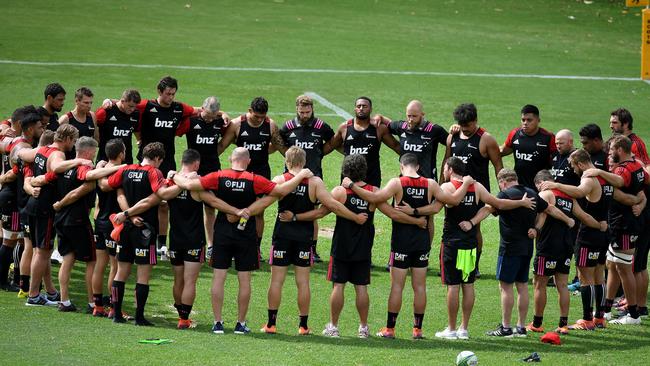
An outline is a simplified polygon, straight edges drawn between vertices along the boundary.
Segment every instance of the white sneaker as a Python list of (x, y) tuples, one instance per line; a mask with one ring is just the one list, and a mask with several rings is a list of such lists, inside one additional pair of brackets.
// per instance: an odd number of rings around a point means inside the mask
[(364, 339), (370, 338), (369, 337), (369, 330), (368, 326), (359, 325), (358, 332), (358, 337)]
[(169, 258), (167, 254), (168, 252), (168, 250), (166, 246), (162, 246), (161, 248), (157, 250), (157, 254), (160, 256), (160, 260), (163, 261), (167, 261)]
[(55, 249), (52, 253), (51, 257), (51, 261), (54, 261), (60, 264), (63, 263), (63, 258), (59, 252), (58, 249)]
[(633, 325), (640, 325), (641, 323), (641, 319), (639, 318), (633, 318), (629, 315), (626, 315), (626, 316), (610, 321), (609, 324)]
[(337, 338), (340, 336), (338, 328), (331, 323), (328, 323), (325, 328), (322, 332), (323, 335), (328, 337)]
[(608, 321), (610, 321), (612, 319), (612, 315), (611, 312), (608, 312), (604, 313), (604, 319)]
[(467, 340), (469, 339), (469, 335), (468, 330), (460, 328), (456, 331), (457, 338), (463, 340)]
[(442, 331), (436, 332), (435, 335), (437, 338), (450, 339), (454, 340), (458, 338), (457, 333), (455, 330), (449, 330), (448, 326), (447, 328), (446, 328)]

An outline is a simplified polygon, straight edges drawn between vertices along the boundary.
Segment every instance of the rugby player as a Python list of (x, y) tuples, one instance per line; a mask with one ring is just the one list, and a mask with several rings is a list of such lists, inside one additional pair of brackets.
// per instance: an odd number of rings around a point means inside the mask
[(106, 154), (106, 145), (109, 140), (116, 139), (121, 139), (125, 147), (125, 155), (123, 159), (124, 164), (133, 164), (132, 145), (132, 138), (133, 132), (138, 125), (139, 115), (139, 111), (136, 107), (141, 101), (140, 93), (136, 90), (132, 89), (127, 89), (123, 93), (119, 101), (107, 107), (101, 107), (95, 112), (95, 116), (98, 129), (99, 141), (99, 148), (97, 160), (110, 160)]
[(582, 127), (579, 132), (581, 142), (583, 149), (589, 153), (594, 167), (608, 171), (607, 163), (608, 159), (608, 154), (605, 150), (601, 129), (598, 125), (591, 123), (593, 124), (588, 124)]
[[(62, 116), (58, 120), (59, 124), (63, 124), (68, 123), (77, 128), (80, 137), (87, 136), (92, 137), (99, 142), (99, 129), (95, 128), (96, 122), (96, 118), (95, 113), (91, 110), (94, 96), (93, 92), (88, 87), (81, 87), (75, 91), (75, 108), (71, 111)], [(71, 157), (75, 157), (73, 153)]]
[(49, 119), (47, 125), (42, 126), (46, 129), (55, 132), (59, 126), (58, 118), (59, 119), (57, 112), (61, 112), (65, 101), (66, 92), (62, 85), (58, 83), (52, 83), (47, 85), (44, 91), (44, 102), (43, 107), (48, 111)]

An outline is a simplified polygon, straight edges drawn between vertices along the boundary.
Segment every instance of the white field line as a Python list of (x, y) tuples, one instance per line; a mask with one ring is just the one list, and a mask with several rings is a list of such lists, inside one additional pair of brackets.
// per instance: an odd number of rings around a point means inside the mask
[(143, 64), (109, 63), (71, 62), (44, 62), (0, 59), (0, 64), (28, 65), (39, 66), (64, 66), (87, 67), (106, 67), (129, 68), (152, 69), (168, 69), (191, 70), (214, 71), (253, 72), (294, 73), (319, 73), (342, 74), (399, 75), (435, 76), (473, 77), (492, 78), (522, 78), (545, 79), (591, 80), (610, 81), (627, 81), (634, 82), (641, 81), (641, 78), (623, 77), (600, 76), (560, 75), (527, 74), (483, 73), (444, 72), (430, 71), (402, 71), (380, 70), (351, 70), (329, 69), (285, 68), (240, 67), (193, 66), (183, 65)]
[(338, 106), (332, 103), (323, 97), (318, 94), (314, 92), (309, 92), (309, 91), (304, 94), (310, 97), (319, 102), (320, 104), (333, 111), (339, 116), (347, 120), (352, 119), (353, 116)]
[[(291, 116), (295, 116), (297, 112), (279, 112), (269, 111), (269, 115), (274, 116), (272, 115)], [(316, 113), (317, 117), (318, 116), (332, 117), (339, 116), (339, 114), (333, 113)], [(227, 111), (228, 114), (233, 118), (240, 115), (247, 113), (248, 112), (237, 112)]]

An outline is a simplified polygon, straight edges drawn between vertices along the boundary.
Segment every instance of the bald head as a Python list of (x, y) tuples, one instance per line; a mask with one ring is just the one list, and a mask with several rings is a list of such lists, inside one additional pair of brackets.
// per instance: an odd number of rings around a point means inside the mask
[(423, 111), (423, 105), (421, 101), (417, 100), (413, 100), (409, 102), (407, 106), (407, 114), (409, 110), (411, 110), (416, 111), (422, 113)]
[(406, 110), (406, 115), (409, 129), (413, 129), (419, 126), (423, 119), (424, 115), (422, 102), (417, 100), (413, 100), (408, 103)]
[(560, 154), (565, 154), (569, 153), (574, 150), (573, 143), (573, 134), (570, 130), (566, 129), (561, 129), (563, 130), (558, 131), (556, 135), (556, 145), (557, 149)]
[(238, 147), (233, 150), (233, 151), (230, 157), (231, 162), (232, 164), (239, 163), (245, 163), (247, 164), (250, 159), (250, 155), (248, 149), (247, 149), (243, 147)]

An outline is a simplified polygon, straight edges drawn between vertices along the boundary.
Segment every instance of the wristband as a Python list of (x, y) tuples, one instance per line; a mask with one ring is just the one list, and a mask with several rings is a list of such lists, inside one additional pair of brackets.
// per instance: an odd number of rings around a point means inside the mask
[(123, 211), (124, 216), (127, 218), (129, 218), (128, 210), (124, 210), (126, 211)]
[(291, 221), (293, 222), (297, 221), (297, 214), (293, 213), (292, 213), (293, 215)]
[(348, 186), (347, 188), (350, 189), (352, 189), (353, 185), (354, 187), (354, 182), (351, 182)]

